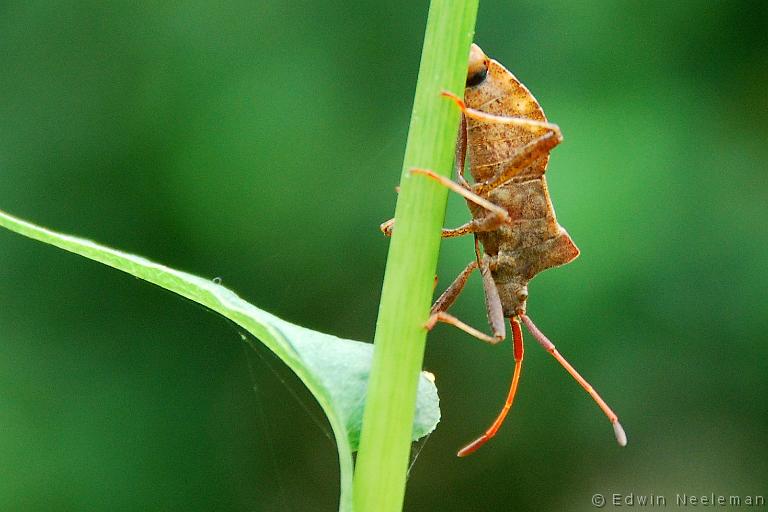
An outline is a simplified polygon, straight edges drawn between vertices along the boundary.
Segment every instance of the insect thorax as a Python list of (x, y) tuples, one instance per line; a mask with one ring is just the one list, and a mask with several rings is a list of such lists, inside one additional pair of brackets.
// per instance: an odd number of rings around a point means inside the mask
[[(470, 171), (476, 183), (492, 180), (506, 170), (522, 148), (546, 132), (546, 128), (535, 128), (484, 122), (472, 119), (467, 120)], [(491, 59), (486, 78), (482, 83), (474, 87), (468, 87), (465, 91), (465, 99), (467, 106), (484, 112), (503, 116), (520, 117), (545, 122), (546, 118), (541, 107), (529, 90), (498, 62)], [(545, 172), (549, 156), (547, 154), (519, 172), (520, 176), (540, 176)]]

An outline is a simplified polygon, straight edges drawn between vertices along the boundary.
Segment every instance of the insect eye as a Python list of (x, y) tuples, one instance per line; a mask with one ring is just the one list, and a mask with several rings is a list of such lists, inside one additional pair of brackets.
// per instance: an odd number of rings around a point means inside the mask
[(473, 44), (470, 51), (466, 84), (467, 87), (472, 87), (478, 85), (484, 81), (488, 73), (489, 59), (479, 47), (475, 44)]
[(468, 75), (466, 82), (466, 87), (473, 87), (478, 85), (484, 81), (487, 76), (488, 71), (486, 66), (473, 74)]

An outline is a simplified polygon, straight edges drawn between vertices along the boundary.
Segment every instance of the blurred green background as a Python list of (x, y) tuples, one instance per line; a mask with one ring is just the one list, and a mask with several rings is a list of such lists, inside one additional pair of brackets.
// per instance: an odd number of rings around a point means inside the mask
[[(409, 481), (405, 510), (591, 510), (592, 494), (768, 494), (767, 264), (768, 4), (762, 1), (536, 2), (481, 1), (476, 41), (526, 83), (565, 134), (565, 143), (554, 151), (548, 176), (557, 215), (583, 252), (575, 263), (540, 275), (531, 285), (528, 313), (617, 410), (630, 439), (627, 449), (617, 448), (608, 423), (586, 394), (531, 340), (520, 392), (507, 423), (490, 445), (468, 459), (456, 459), (454, 451), (486, 429), (504, 399), (512, 369), (511, 346), (489, 347), (445, 326), (431, 334), (424, 366), (437, 375), (444, 420), (422, 447)], [(203, 276), (216, 277), (257, 305), (295, 323), (353, 339), (372, 340), (387, 244), (376, 227), (393, 212), (426, 15), (426, 2), (2, 2), (0, 10), (0, 208), (54, 229), (81, 235)], [(169, 293), (78, 257), (2, 231), (0, 254), (0, 510), (335, 510), (338, 490), (337, 455), (311, 396), (266, 350), (248, 354), (231, 324)], [(448, 240), (440, 253), (440, 289), (472, 258), (471, 240)], [(453, 311), (473, 325), (485, 326), (481, 287), (476, 277)], [(468, 218), (462, 200), (451, 198), (445, 224), (455, 226)]]

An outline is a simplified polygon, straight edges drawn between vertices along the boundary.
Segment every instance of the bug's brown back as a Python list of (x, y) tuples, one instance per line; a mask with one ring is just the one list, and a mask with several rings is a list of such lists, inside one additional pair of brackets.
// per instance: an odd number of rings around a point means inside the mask
[[(495, 258), (497, 265), (493, 274), (506, 316), (525, 313), (528, 281), (543, 270), (568, 263), (578, 256), (579, 251), (567, 233), (557, 222), (544, 177), (550, 155), (546, 153), (519, 171), (512, 180), (490, 191), (487, 198), (508, 211), (513, 222), (493, 231), (476, 233), (485, 253)], [(546, 134), (548, 130), (544, 127), (526, 127), (480, 121), (468, 118), (467, 130), (470, 171), (476, 183), (491, 182), (510, 167), (515, 156), (523, 147)], [(465, 101), (468, 107), (492, 114), (509, 117), (521, 117), (539, 121), (547, 121), (544, 112), (530, 91), (499, 63), (489, 58), (486, 78), (480, 83), (465, 90)], [(470, 203), (473, 216), (477, 217), (485, 214), (482, 208)]]
[[(486, 181), (498, 175), (518, 149), (546, 133), (546, 129), (542, 127), (533, 128), (491, 123), (468, 119), (468, 146), (470, 155), (471, 173), (476, 182)], [(495, 115), (520, 117), (546, 122), (546, 117), (540, 105), (528, 89), (510, 72), (495, 60), (489, 60), (487, 75), (483, 82), (474, 87), (468, 87), (465, 91), (465, 101), (468, 107)], [(540, 176), (545, 172), (549, 158), (547, 154), (531, 164), (520, 176)]]

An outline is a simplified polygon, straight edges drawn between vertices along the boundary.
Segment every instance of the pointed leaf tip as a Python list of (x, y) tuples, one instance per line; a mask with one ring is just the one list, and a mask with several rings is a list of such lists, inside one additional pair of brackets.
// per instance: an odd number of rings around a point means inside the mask
[[(341, 494), (339, 507), (341, 511), (352, 510), (352, 479), (353, 467), (352, 452), (357, 449), (361, 425), (367, 385), (373, 354), (373, 345), (317, 332), (289, 323), (245, 301), (234, 292), (221, 285), (219, 278), (210, 280), (172, 269), (138, 256), (112, 249), (84, 239), (55, 232), (22, 220), (0, 211), (0, 226), (30, 238), (49, 244), (120, 270), (183, 296), (216, 312), (229, 319), (251, 334), (279, 357), (304, 383), (323, 409), (334, 432), (339, 456)], [(420, 378), (411, 439), (416, 440), (432, 432), (440, 418), (439, 402), (433, 374), (424, 373)], [(252, 344), (248, 337), (241, 333), (242, 340)]]

